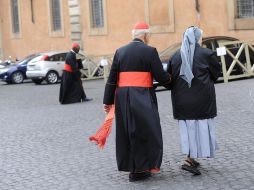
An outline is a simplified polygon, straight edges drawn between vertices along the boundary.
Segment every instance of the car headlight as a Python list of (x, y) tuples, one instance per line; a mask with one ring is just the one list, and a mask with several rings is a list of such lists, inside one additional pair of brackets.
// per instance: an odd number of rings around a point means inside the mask
[(0, 74), (4, 73), (8, 71), (8, 68), (3, 68), (5, 69), (0, 69)]

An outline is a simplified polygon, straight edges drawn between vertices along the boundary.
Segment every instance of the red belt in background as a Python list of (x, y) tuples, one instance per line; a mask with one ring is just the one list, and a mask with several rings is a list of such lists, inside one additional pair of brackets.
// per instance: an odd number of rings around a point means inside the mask
[(69, 65), (65, 63), (64, 66), (64, 70), (69, 72), (73, 72), (73, 71), (70, 65)]

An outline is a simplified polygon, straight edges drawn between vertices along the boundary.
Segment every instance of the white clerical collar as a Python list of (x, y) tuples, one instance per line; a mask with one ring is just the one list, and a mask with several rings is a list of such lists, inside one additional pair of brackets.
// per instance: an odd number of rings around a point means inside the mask
[(71, 53), (72, 51), (75, 55), (77, 53), (71, 49)]

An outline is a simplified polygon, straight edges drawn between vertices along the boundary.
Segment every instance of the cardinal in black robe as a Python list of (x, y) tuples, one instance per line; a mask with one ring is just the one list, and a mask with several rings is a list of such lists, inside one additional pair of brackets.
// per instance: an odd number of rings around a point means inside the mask
[(83, 88), (81, 77), (81, 73), (79, 69), (83, 68), (82, 62), (80, 59), (76, 59), (76, 55), (79, 51), (81, 46), (77, 43), (73, 43), (71, 51), (67, 53), (63, 72), (62, 77), (60, 88), (59, 101), (62, 104), (76, 103), (77, 102), (89, 101), (92, 99), (87, 98)]
[(151, 172), (160, 170), (163, 152), (163, 145), (160, 121), (158, 110), (157, 100), (155, 92), (152, 86), (152, 78), (155, 78), (159, 82), (165, 86), (169, 85), (171, 81), (171, 78), (169, 74), (163, 70), (162, 64), (159, 58), (157, 50), (153, 47), (147, 45), (149, 38), (149, 26), (145, 23), (137, 23), (132, 31), (133, 41), (117, 50), (114, 57), (109, 77), (105, 87), (104, 98), (103, 102), (105, 112), (109, 112), (112, 107), (115, 107), (116, 129), (116, 156), (118, 168), (119, 171), (123, 171), (130, 172), (129, 177), (129, 181), (134, 181), (144, 179), (151, 176)]

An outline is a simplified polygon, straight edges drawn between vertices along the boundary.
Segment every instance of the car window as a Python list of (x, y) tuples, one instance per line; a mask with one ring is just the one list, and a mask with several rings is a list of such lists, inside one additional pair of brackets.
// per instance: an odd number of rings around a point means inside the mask
[(214, 46), (214, 41), (212, 40), (206, 40), (208, 41), (203, 41), (202, 43), (202, 47), (211, 49), (211, 50), (215, 51), (216, 49), (215, 44)]
[(21, 60), (16, 63), (19, 65), (25, 65), (31, 60), (40, 55), (36, 55), (34, 54), (29, 56), (28, 56)]
[(61, 54), (56, 54), (49, 57), (48, 60), (49, 61), (64, 61), (66, 56), (66, 53), (59, 53)]
[(22, 60), (18, 62), (17, 61), (17, 65), (22, 65), (27, 63), (27, 61), (28, 60), (24, 59)]
[(59, 61), (59, 58), (58, 54), (54, 54), (56, 55), (49, 56), (47, 60), (48, 61)]
[(60, 61), (65, 61), (65, 60), (67, 53), (61, 53), (63, 54), (59, 54), (60, 58)]
[(39, 56), (32, 59), (29, 63), (32, 63), (40, 61), (44, 55), (39, 55)]

